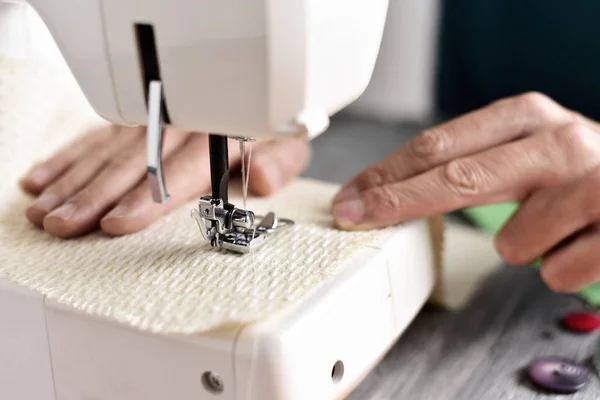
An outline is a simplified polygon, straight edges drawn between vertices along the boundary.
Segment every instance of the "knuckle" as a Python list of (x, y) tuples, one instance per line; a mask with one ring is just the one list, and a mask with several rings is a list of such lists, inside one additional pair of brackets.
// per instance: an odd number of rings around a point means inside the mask
[(371, 204), (376, 204), (378, 209), (384, 214), (391, 212), (397, 212), (403, 203), (402, 198), (389, 187), (383, 186), (372, 192)]
[(413, 140), (410, 145), (410, 151), (416, 159), (427, 161), (434, 161), (442, 157), (449, 149), (452, 135), (446, 130), (438, 128), (433, 128), (424, 131)]
[(587, 123), (587, 119), (580, 113), (576, 111), (569, 111), (569, 114), (571, 118), (571, 122), (576, 123), (585, 124)]
[(573, 156), (581, 156), (586, 154), (590, 151), (597, 152), (598, 147), (595, 142), (595, 138), (591, 136), (588, 128), (583, 123), (571, 123), (558, 130), (553, 134), (556, 144), (562, 149), (566, 151)]
[(545, 119), (552, 116), (556, 110), (557, 105), (550, 97), (538, 92), (533, 91), (522, 94), (515, 99), (517, 106), (523, 109), (531, 115), (535, 115), (542, 119)]
[(393, 182), (394, 178), (390, 170), (382, 165), (374, 165), (359, 176), (358, 182), (360, 189), (365, 190), (369, 188), (376, 187), (382, 187), (389, 183)]
[(481, 165), (481, 164), (471, 160), (461, 159), (450, 161), (442, 169), (442, 180), (447, 184), (449, 188), (459, 195), (466, 196), (480, 194), (484, 193), (488, 188), (489, 175)]

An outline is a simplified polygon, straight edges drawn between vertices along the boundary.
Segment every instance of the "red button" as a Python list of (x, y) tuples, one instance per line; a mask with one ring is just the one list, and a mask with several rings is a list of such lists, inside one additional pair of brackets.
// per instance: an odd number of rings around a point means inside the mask
[(567, 314), (563, 319), (563, 325), (568, 329), (575, 332), (587, 333), (600, 329), (600, 315), (596, 313), (589, 311), (580, 311)]

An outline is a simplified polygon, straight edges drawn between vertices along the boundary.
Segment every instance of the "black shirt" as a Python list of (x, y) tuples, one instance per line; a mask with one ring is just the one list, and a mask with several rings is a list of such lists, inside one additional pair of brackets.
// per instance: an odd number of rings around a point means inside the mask
[(442, 17), (436, 93), (436, 103), (442, 113), (460, 114), (485, 105), (496, 99), (533, 90), (545, 93), (567, 107), (600, 121), (600, 0), (442, 0)]

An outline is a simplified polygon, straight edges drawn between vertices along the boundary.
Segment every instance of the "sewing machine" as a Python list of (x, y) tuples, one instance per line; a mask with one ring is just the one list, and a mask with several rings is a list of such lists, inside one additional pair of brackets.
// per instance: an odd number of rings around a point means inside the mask
[(326, 130), (330, 116), (358, 98), (369, 82), (377, 56), (383, 31), (388, 1), (343, 0), (282, 2), (265, 0), (208, 2), (146, 0), (131, 1), (103, 0), (82, 3), (70, 0), (30, 1), (46, 22), (68, 64), (94, 109), (107, 120), (123, 125), (148, 125), (148, 177), (155, 202), (166, 203), (169, 197), (162, 171), (161, 150), (164, 123), (189, 131), (209, 132), (212, 195), (203, 197), (194, 215), (203, 236), (214, 245), (245, 253), (264, 242), (265, 230), (257, 233), (254, 214), (228, 203), (229, 164), (227, 135), (243, 142), (263, 137), (303, 136), (312, 138)]
[[(293, 223), (282, 216), (267, 215), (259, 223), (252, 210), (244, 210), (228, 202), (229, 170), (227, 136), (238, 138), (242, 143), (262, 137), (305, 136), (308, 140), (327, 130), (329, 117), (359, 97), (370, 80), (383, 32), (388, 0), (226, 0), (217, 2), (204, 0), (89, 0), (29, 0), (48, 27), (90, 104), (100, 116), (117, 124), (148, 126), (148, 176), (155, 202), (166, 203), (170, 197), (162, 175), (161, 148), (165, 124), (182, 129), (209, 133), (212, 194), (201, 198), (193, 214), (205, 240), (225, 250), (246, 253), (269, 240), (268, 236)], [(49, 337), (51, 360), (40, 360), (40, 375), (52, 381), (47, 399), (134, 399), (129, 393), (144, 393), (143, 399), (209, 399), (216, 395), (225, 399), (320, 399), (341, 398), (360, 382), (412, 320), (432, 292), (435, 278), (427, 221), (417, 221), (399, 230), (377, 248), (361, 251), (348, 266), (304, 303), (257, 324), (190, 336), (156, 337), (73, 313), (57, 303), (34, 300), (15, 289), (15, 302), (47, 316), (48, 325), (37, 327)], [(175, 370), (184, 372), (167, 381), (159, 378)], [(144, 388), (129, 392), (126, 387)]]

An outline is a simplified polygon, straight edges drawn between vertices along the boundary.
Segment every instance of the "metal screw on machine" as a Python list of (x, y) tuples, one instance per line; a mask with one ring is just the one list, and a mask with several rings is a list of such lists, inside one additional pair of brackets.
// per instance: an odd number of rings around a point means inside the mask
[(216, 394), (224, 391), (224, 383), (221, 377), (212, 371), (208, 371), (203, 374), (202, 378), (202, 382), (205, 388), (209, 391)]

